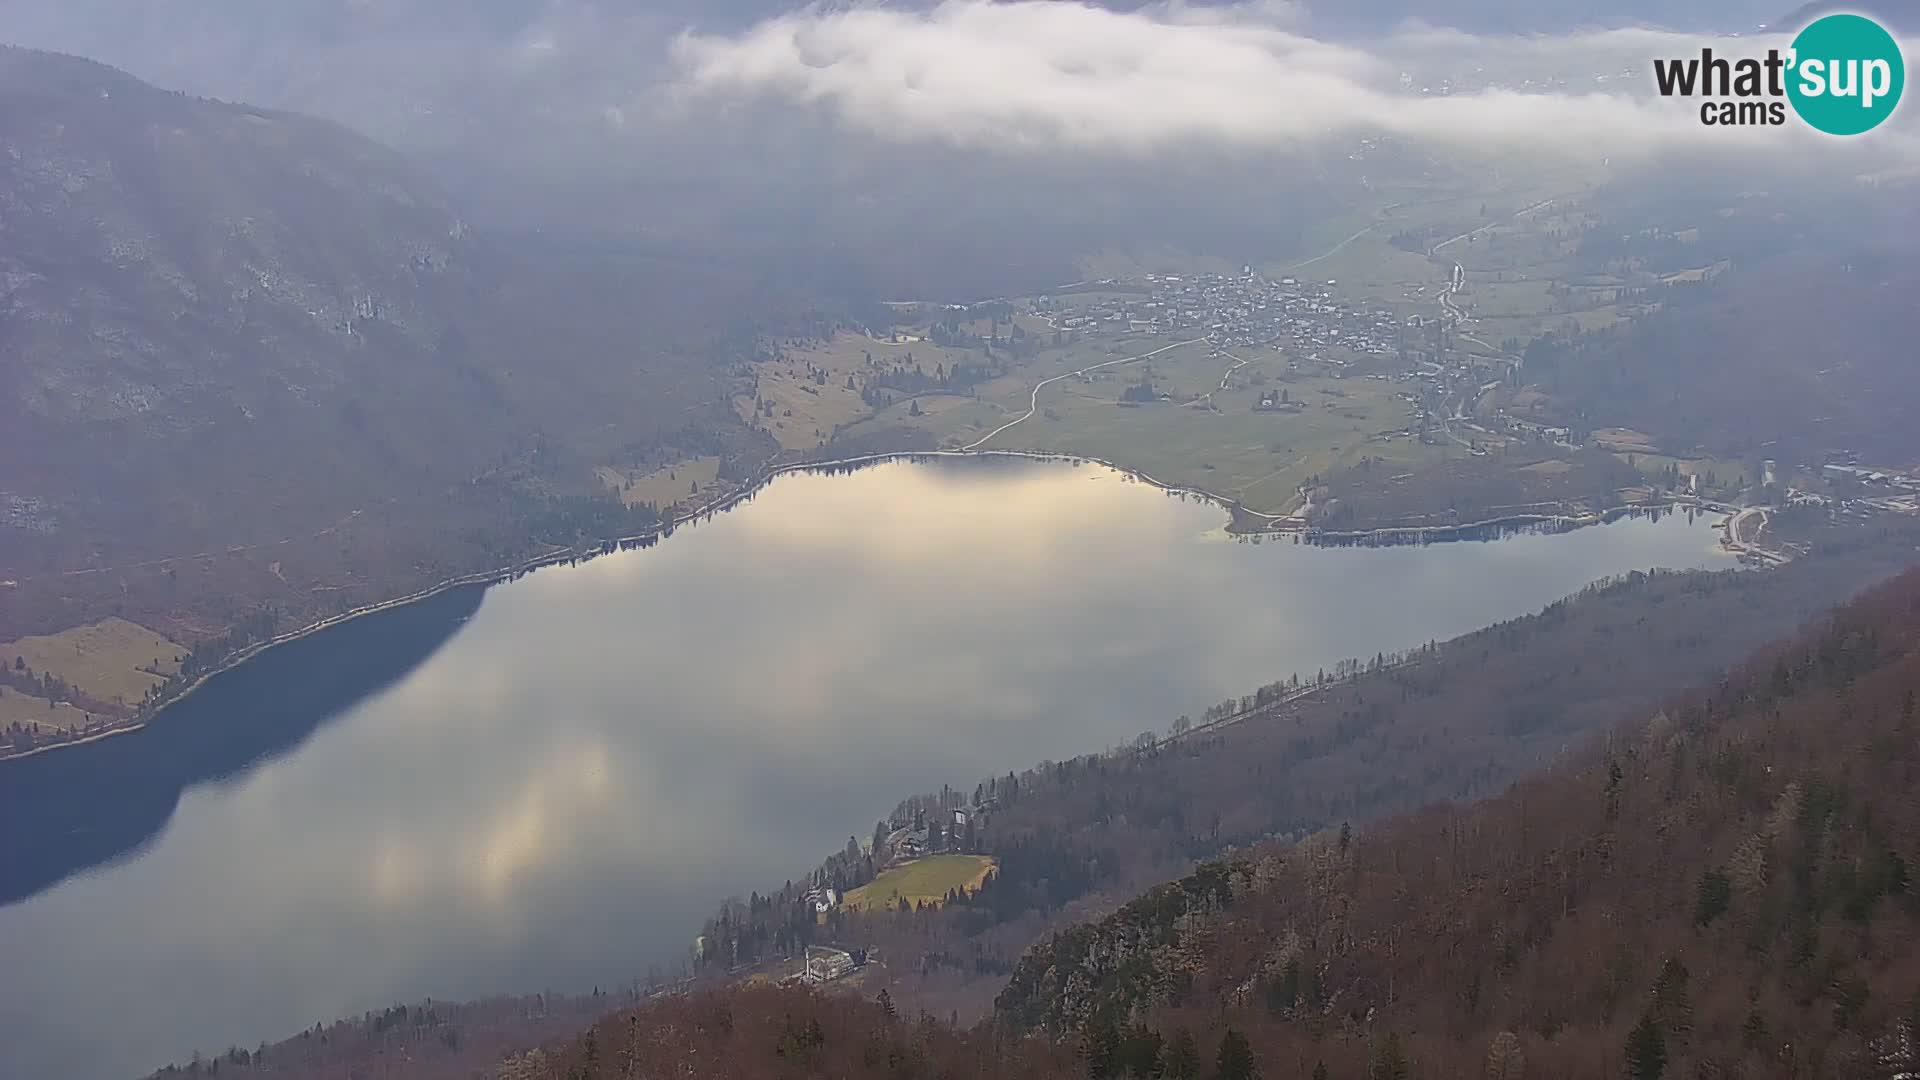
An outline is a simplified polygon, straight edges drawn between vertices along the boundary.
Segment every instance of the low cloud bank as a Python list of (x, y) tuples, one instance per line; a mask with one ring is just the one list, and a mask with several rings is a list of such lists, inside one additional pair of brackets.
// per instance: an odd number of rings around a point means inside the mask
[[(1692, 104), (1652, 96), (1651, 58), (1697, 54), (1706, 38), (1644, 30), (1601, 31), (1550, 37), (1486, 37), (1415, 25), (1363, 45), (1320, 39), (1303, 32), (1294, 8), (1270, 3), (1200, 9), (1168, 3), (1125, 13), (1078, 2), (950, 0), (930, 8), (807, 9), (766, 20), (735, 34), (683, 33), (672, 46), (673, 91), (689, 106), (721, 99), (781, 102), (823, 110), (849, 128), (885, 138), (941, 141), (965, 147), (1089, 150), (1141, 154), (1189, 145), (1280, 147), (1336, 136), (1382, 134), (1451, 143), (1551, 147), (1576, 153), (1620, 152), (1713, 140), (1752, 144), (1780, 130), (1704, 132)], [(1723, 50), (1742, 55), (1776, 42), (1750, 38), (1722, 42)]]

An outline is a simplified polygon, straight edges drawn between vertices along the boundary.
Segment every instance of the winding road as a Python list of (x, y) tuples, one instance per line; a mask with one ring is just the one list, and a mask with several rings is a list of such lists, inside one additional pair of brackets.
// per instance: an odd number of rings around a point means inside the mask
[(1202, 336), (1165, 346), (1145, 353), (1095, 364), (1074, 371), (1044, 379), (1035, 385), (1030, 396), (1030, 406), (1026, 413), (988, 433), (972, 443), (959, 448), (963, 451), (973, 451), (1004, 432), (1031, 418), (1037, 411), (1038, 397), (1042, 389), (1053, 383), (1080, 376), (1092, 371), (1139, 361), (1185, 346), (1205, 342), (1206, 338)]
[(1556, 199), (1549, 198), (1519, 210), (1507, 218), (1478, 227), (1440, 242), (1428, 249), (1428, 256), (1436, 254), (1440, 249), (1460, 240), (1467, 239), (1496, 227), (1508, 221), (1514, 220), (1551, 205)]
[[(1428, 257), (1436, 256), (1441, 249), (1460, 240), (1467, 239), (1551, 205), (1556, 199), (1549, 198), (1524, 208), (1505, 218), (1462, 233), (1434, 245), (1427, 250)], [(1445, 314), (1455, 322), (1466, 322), (1466, 315), (1452, 304), (1452, 297), (1465, 287), (1464, 266), (1457, 260), (1453, 262), (1449, 283), (1437, 298)]]
[(1233, 361), (1223, 374), (1215, 391), (1210, 391), (1206, 394), (1187, 403), (1184, 407), (1193, 407), (1210, 405), (1214, 393), (1226, 390), (1232, 374), (1241, 368), (1247, 366), (1250, 362), (1224, 350), (1220, 350), (1219, 354)]
[[(1453, 259), (1447, 285), (1436, 295), (1444, 324), (1455, 328), (1458, 336), (1481, 346), (1496, 354), (1495, 358), (1517, 368), (1522, 358), (1512, 356), (1477, 337), (1457, 331), (1459, 327), (1468, 321), (1466, 314), (1452, 300), (1466, 285), (1464, 264)], [(1526, 207), (1509, 216), (1449, 238), (1431, 246), (1426, 252), (1429, 257), (1436, 257), (1442, 248), (1487, 231), (1507, 222), (1516, 220), (1553, 204), (1557, 199), (1549, 198)], [(1470, 421), (1466, 414), (1466, 399), (1464, 395), (1450, 410), (1451, 415), (1442, 417), (1442, 432), (1453, 442), (1464, 447), (1473, 448), (1473, 442), (1456, 434), (1453, 429), (1456, 422), (1475, 430), (1491, 434)]]
[[(1326, 251), (1320, 254), (1283, 267), (1276, 272), (1285, 273), (1297, 270), (1323, 260), (1337, 253), (1353, 242), (1370, 233), (1385, 222), (1377, 221), (1342, 240)], [(1376, 217), (1383, 217), (1404, 204), (1397, 202), (1382, 207), (1375, 211)]]
[(1364, 228), (1341, 241), (1323, 253), (1281, 268), (1275, 272), (1285, 273), (1300, 269), (1325, 259), (1337, 253), (1353, 242), (1368, 234), (1378, 227), (1378, 222)]
[[(1788, 557), (1759, 543), (1762, 531), (1766, 528), (1771, 507), (1764, 506), (1742, 508), (1724, 523), (1723, 546), (1737, 555), (1765, 565), (1778, 565), (1789, 561)], [(1750, 519), (1758, 517), (1758, 522), (1750, 529), (1751, 539), (1746, 539), (1742, 536), (1749, 532), (1745, 523)]]

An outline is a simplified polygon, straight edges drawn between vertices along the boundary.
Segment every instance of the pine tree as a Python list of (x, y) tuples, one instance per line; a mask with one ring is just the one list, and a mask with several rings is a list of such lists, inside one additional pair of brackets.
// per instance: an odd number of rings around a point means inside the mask
[(1232, 1028), (1227, 1028), (1223, 1035), (1216, 1059), (1215, 1076), (1220, 1080), (1252, 1080), (1257, 1075), (1250, 1045), (1244, 1035)]
[(1676, 958), (1669, 958), (1664, 964), (1656, 982), (1651, 1013), (1653, 1019), (1663, 1030), (1663, 1034), (1680, 1034), (1692, 1030), (1692, 1009), (1688, 987), (1689, 973), (1685, 965)]
[(1200, 1061), (1195, 1039), (1189, 1031), (1183, 1028), (1175, 1032), (1162, 1048), (1161, 1057), (1161, 1074), (1164, 1080), (1197, 1080), (1200, 1069)]
[(1298, 957), (1289, 957), (1284, 966), (1281, 976), (1268, 985), (1268, 1004), (1270, 1011), (1280, 1015), (1295, 1007), (1299, 999), (1301, 984), (1301, 966)]
[(1725, 872), (1713, 868), (1703, 875), (1697, 893), (1694, 921), (1697, 926), (1705, 927), (1728, 910), (1732, 891), (1730, 878)]
[(1397, 1034), (1390, 1032), (1375, 1046), (1368, 1072), (1368, 1080), (1407, 1080), (1410, 1068)]
[(1080, 1055), (1085, 1065), (1086, 1075), (1092, 1080), (1107, 1080), (1117, 1074), (1116, 1055), (1118, 1044), (1118, 1035), (1111, 1020), (1103, 1016), (1096, 1016), (1087, 1023), (1082, 1033)]
[(1660, 1080), (1665, 1068), (1667, 1059), (1664, 1035), (1650, 1012), (1646, 1014), (1629, 1034), (1625, 1048), (1628, 1076), (1633, 1080)]
[(1163, 1043), (1161, 1034), (1144, 1024), (1130, 1024), (1121, 1028), (1114, 1063), (1115, 1073), (1141, 1077), (1159, 1076), (1159, 1064)]

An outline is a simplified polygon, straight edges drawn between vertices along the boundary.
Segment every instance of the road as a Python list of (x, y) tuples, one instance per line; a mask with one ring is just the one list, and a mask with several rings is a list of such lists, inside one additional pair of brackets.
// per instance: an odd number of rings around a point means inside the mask
[[(1465, 284), (1465, 271), (1462, 263), (1455, 259), (1451, 264), (1449, 281), (1437, 296), (1445, 324), (1457, 327), (1467, 321), (1466, 314), (1453, 303), (1453, 297), (1463, 289)], [(1430, 247), (1426, 253), (1434, 258), (1444, 247), (1469, 238), (1549, 206), (1557, 200), (1549, 198), (1521, 209), (1508, 217), (1446, 239)], [(1453, 429), (1458, 422), (1476, 430), (1485, 431), (1470, 423), (1465, 413), (1466, 400), (1464, 396), (1447, 411), (1452, 415), (1442, 417), (1442, 429), (1447, 438), (1460, 446), (1472, 448), (1472, 440), (1459, 437)], [(1497, 354), (1499, 358), (1517, 367), (1520, 358), (1507, 355), (1503, 351), (1476, 337), (1462, 333), (1458, 337), (1473, 342)]]
[(1459, 339), (1471, 342), (1480, 345), (1492, 354), (1482, 358), (1500, 361), (1516, 367), (1522, 363), (1522, 358), (1511, 354), (1474, 335), (1463, 333), (1455, 333)]
[[(1724, 546), (1741, 557), (1765, 564), (1782, 564), (1789, 560), (1777, 552), (1761, 546), (1758, 540), (1767, 523), (1767, 516), (1772, 507), (1759, 506), (1742, 509), (1726, 522)], [(1743, 533), (1750, 533), (1752, 540), (1743, 539)], [(1748, 524), (1752, 518), (1758, 518), (1752, 524), (1749, 531)]]
[[(1282, 268), (1275, 272), (1285, 273), (1300, 269), (1325, 259), (1337, 253), (1353, 242), (1373, 231), (1384, 222), (1376, 221), (1339, 242), (1325, 252)], [(1378, 217), (1383, 217), (1404, 204), (1397, 202), (1382, 207), (1374, 213)]]
[(1334, 688), (1356, 682), (1362, 674), (1372, 675), (1391, 670), (1416, 667), (1426, 662), (1423, 658), (1405, 656), (1389, 662), (1383, 666), (1343, 677), (1334, 677), (1319, 683), (1309, 683), (1288, 691), (1269, 701), (1215, 720), (1195, 725), (1186, 731), (1176, 735), (1171, 734), (1157, 743), (1162, 746), (1182, 739), (1217, 733), (1223, 729), (1263, 715), (1272, 713), (1324, 693)]
[(1449, 282), (1437, 297), (1447, 321), (1455, 323), (1464, 321), (1465, 315), (1452, 302), (1452, 297), (1465, 287), (1464, 266), (1456, 260), (1452, 265)]
[(1319, 255), (1297, 262), (1282, 268), (1278, 272), (1285, 273), (1300, 269), (1325, 259), (1337, 253), (1354, 241), (1359, 239), (1371, 232), (1377, 227), (1377, 223), (1368, 226), (1346, 238)]
[(1039, 394), (1047, 386), (1053, 383), (1084, 375), (1094, 370), (1131, 363), (1186, 346), (1204, 342), (1206, 338), (1202, 336), (1162, 347), (1142, 354), (1103, 362), (1060, 375), (1045, 379), (1036, 384), (1030, 395), (1030, 406), (1025, 414), (997, 428), (971, 443), (958, 449), (965, 451), (974, 451), (997, 436), (1029, 419), (1036, 413)]
[(1226, 390), (1232, 373), (1249, 364), (1250, 362), (1222, 349), (1219, 354), (1235, 362), (1223, 373), (1217, 389), (1209, 392), (1201, 397), (1186, 403), (1187, 407), (1203, 407), (1211, 402), (1212, 397), (1216, 392)]
[(1428, 249), (1428, 256), (1435, 255), (1443, 248), (1451, 244), (1471, 237), (1551, 205), (1556, 199), (1550, 198), (1519, 210), (1509, 217), (1465, 232), (1434, 245)]
[[(1428, 257), (1434, 257), (1445, 247), (1459, 241), (1464, 240), (1551, 205), (1556, 200), (1550, 198), (1524, 208), (1505, 218), (1462, 233), (1434, 245), (1427, 250)], [(1464, 266), (1456, 260), (1452, 264), (1451, 276), (1448, 285), (1439, 295), (1439, 301), (1445, 314), (1455, 322), (1465, 322), (1465, 316), (1452, 302), (1452, 297), (1464, 287)]]

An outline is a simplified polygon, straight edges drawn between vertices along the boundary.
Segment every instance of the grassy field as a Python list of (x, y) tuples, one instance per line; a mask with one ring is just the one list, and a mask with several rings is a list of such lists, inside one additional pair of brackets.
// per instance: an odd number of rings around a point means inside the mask
[(1261, 268), (1268, 278), (1319, 282), (1336, 281), (1339, 294), (1343, 299), (1386, 305), (1409, 312), (1434, 303), (1434, 297), (1447, 280), (1443, 266), (1421, 253), (1402, 250), (1389, 244), (1391, 235), (1409, 224), (1386, 217), (1370, 226), (1368, 231), (1355, 237), (1352, 230), (1326, 241), (1326, 247), (1306, 258), (1269, 264)]
[(898, 341), (845, 332), (825, 346), (791, 352), (785, 359), (756, 366), (759, 398), (764, 405), (757, 412), (754, 398), (743, 396), (735, 399), (735, 411), (744, 419), (768, 431), (784, 449), (811, 449), (833, 438), (837, 430), (871, 413), (857, 389), (848, 389), (847, 382), (874, 366), (919, 365), (931, 373), (937, 364), (948, 364), (969, 354), (905, 335)]
[(15, 722), (24, 726), (36, 722), (44, 729), (66, 730), (82, 726), (86, 720), (87, 714), (71, 705), (63, 702), (51, 707), (46, 699), (20, 693), (9, 687), (0, 687), (0, 729), (10, 728)]
[(663, 509), (692, 495), (694, 483), (705, 489), (717, 478), (721, 459), (715, 455), (687, 460), (644, 474), (626, 472), (611, 466), (602, 466), (595, 471), (603, 483), (620, 494), (624, 503), (631, 506), (649, 502)]
[(903, 898), (911, 905), (942, 902), (952, 889), (977, 890), (994, 866), (992, 857), (980, 855), (934, 855), (884, 871), (870, 884), (849, 891), (842, 901), (849, 910), (893, 907)]
[[(1276, 350), (1251, 350), (1222, 355), (1201, 343), (1046, 386), (1033, 417), (991, 439), (982, 449), (1019, 449), (1087, 455), (1137, 469), (1165, 482), (1239, 499), (1256, 511), (1278, 514), (1293, 509), (1303, 482), (1366, 456), (1399, 461), (1424, 458), (1445, 452), (1410, 440), (1379, 437), (1410, 424), (1408, 404), (1394, 396), (1401, 383), (1289, 371), (1286, 355)], [(1092, 364), (1150, 351), (1174, 340), (1128, 339), (1117, 342), (1103, 340), (1047, 354), (1028, 366), (982, 387), (979, 401), (959, 399), (951, 407), (914, 419), (895, 406), (881, 415), (887, 424), (917, 423), (930, 429), (944, 446), (965, 446), (1026, 411), (1036, 382)], [(1145, 376), (1174, 400), (1142, 405), (1121, 405), (1121, 392)], [(1290, 412), (1255, 412), (1263, 389), (1283, 389), (1304, 407)]]
[[(1139, 470), (1167, 483), (1204, 489), (1269, 514), (1287, 513), (1298, 504), (1298, 490), (1308, 479), (1369, 457), (1406, 465), (1444, 455), (1450, 450), (1391, 435), (1411, 424), (1410, 405), (1396, 396), (1407, 384), (1364, 378), (1360, 373), (1306, 363), (1295, 369), (1286, 353), (1273, 348), (1223, 353), (1195, 343), (1053, 383), (1042, 391), (1034, 416), (992, 438), (981, 449), (1029, 450), (1092, 456)], [(902, 401), (842, 422), (842, 433), (858, 436), (865, 425), (926, 429), (942, 447), (966, 447), (1027, 411), (1036, 383), (1098, 364), (1140, 356), (1183, 339), (1102, 335), (1042, 351), (1008, 373), (976, 388), (978, 396), (924, 395), (916, 399), (921, 415), (912, 415), (913, 402)], [(873, 340), (848, 334), (828, 349), (809, 352), (803, 361), (829, 373), (829, 389), (837, 372), (862, 370)], [(1140, 405), (1121, 404), (1122, 391), (1145, 378), (1173, 400)], [(1290, 412), (1254, 411), (1263, 390), (1282, 389), (1303, 407)], [(762, 371), (762, 397), (777, 382)], [(925, 342), (911, 348), (923, 366)], [(936, 360), (949, 360), (954, 350), (937, 350)], [(903, 357), (908, 345), (888, 346)]]
[(134, 623), (115, 617), (47, 636), (25, 638), (0, 645), (0, 662), (11, 666), (21, 657), (32, 672), (53, 674), (88, 696), (106, 702), (137, 704), (149, 689), (177, 671), (188, 648)]
[(1736, 460), (1710, 457), (1684, 458), (1655, 453), (1617, 451), (1615, 456), (1639, 469), (1644, 475), (1655, 475), (1670, 466), (1675, 466), (1681, 476), (1700, 475), (1704, 481), (1710, 476), (1715, 484), (1733, 484), (1743, 486), (1750, 482), (1746, 464)]
[(1544, 332), (1601, 329), (1620, 319), (1615, 293), (1621, 286), (1650, 284), (1652, 279), (1632, 281), (1608, 275), (1597, 276), (1578, 259), (1578, 235), (1593, 219), (1577, 206), (1581, 196), (1578, 188), (1556, 193), (1562, 201), (1517, 218), (1502, 216), (1485, 232), (1446, 248), (1444, 254), (1464, 266), (1468, 286), (1457, 302), (1470, 316), (1464, 330), (1495, 344), (1509, 340), (1528, 341)]

